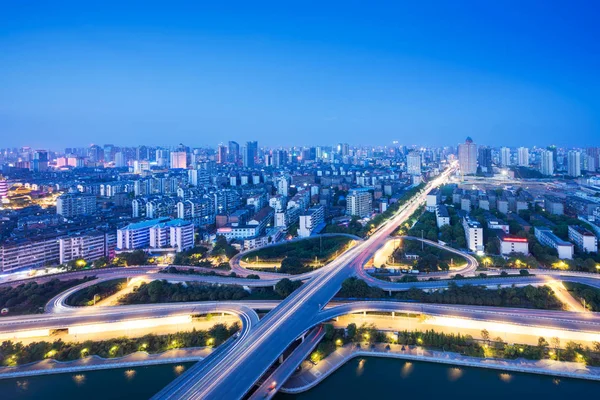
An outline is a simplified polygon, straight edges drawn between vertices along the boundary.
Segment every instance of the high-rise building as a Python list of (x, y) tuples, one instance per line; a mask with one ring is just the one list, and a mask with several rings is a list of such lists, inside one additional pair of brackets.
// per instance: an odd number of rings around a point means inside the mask
[(529, 152), (528, 148), (524, 147), (520, 147), (518, 148), (517, 157), (517, 162), (518, 166), (524, 167), (528, 167), (529, 165)]
[(73, 193), (67, 193), (62, 195), (57, 198), (56, 208), (57, 214), (67, 218), (83, 215), (94, 215), (96, 212), (96, 196), (91, 194), (71, 192)]
[(458, 146), (458, 150), (459, 166), (462, 174), (464, 175), (475, 174), (477, 171), (477, 146), (470, 137), (467, 137), (466, 141)]
[(114, 157), (114, 163), (116, 168), (120, 168), (125, 167), (127, 166), (127, 162), (125, 156), (126, 155), (122, 152), (117, 152)]
[(542, 175), (550, 176), (554, 174), (554, 161), (553, 152), (550, 150), (542, 150), (540, 154), (540, 171)]
[(413, 151), (407, 155), (407, 173), (411, 175), (421, 175), (421, 154), (417, 151)]
[(283, 166), (287, 164), (287, 152), (284, 150), (274, 150), (273, 153), (273, 159), (272, 164), (273, 162), (273, 167), (278, 168)]
[(238, 143), (234, 141), (229, 141), (228, 146), (228, 152), (229, 162), (232, 163), (236, 164), (239, 162), (240, 154), (240, 147)]
[(344, 156), (348, 156), (349, 154), (349, 144), (347, 143), (339, 143), (337, 147), (337, 151), (342, 157)]
[(511, 153), (510, 148), (506, 147), (502, 147), (500, 151), (500, 162), (501, 166), (505, 168), (511, 165)]
[(481, 168), (481, 172), (486, 173), (492, 173), (492, 153), (491, 148), (487, 147), (480, 147), (478, 150), (478, 159), (479, 167)]
[(578, 151), (572, 150), (568, 152), (568, 162), (567, 171), (569, 176), (574, 177), (579, 177), (581, 174), (581, 153)]
[(227, 148), (225, 145), (221, 144), (218, 146), (217, 153), (217, 163), (220, 164), (224, 164), (227, 160)]
[(243, 158), (243, 167), (254, 168), (258, 155), (258, 141), (248, 141), (244, 147), (242, 156)]
[(48, 170), (48, 152), (45, 150), (36, 150), (34, 154), (34, 157), (32, 166), (32, 170), (35, 172), (44, 172)]
[(163, 149), (157, 149), (156, 152), (156, 160), (157, 166), (162, 167), (168, 166), (169, 162), (170, 155), (169, 154), (169, 150)]
[(175, 169), (186, 169), (187, 167), (187, 156), (186, 152), (182, 151), (175, 151), (170, 153), (170, 168)]
[(7, 180), (1, 175), (0, 176), (0, 201), (2, 202), (6, 202), (8, 198), (8, 189), (9, 189)]
[(346, 199), (347, 203), (347, 215), (362, 217), (361, 218), (370, 216), (372, 212), (372, 195), (368, 190), (364, 189), (355, 189), (351, 190)]

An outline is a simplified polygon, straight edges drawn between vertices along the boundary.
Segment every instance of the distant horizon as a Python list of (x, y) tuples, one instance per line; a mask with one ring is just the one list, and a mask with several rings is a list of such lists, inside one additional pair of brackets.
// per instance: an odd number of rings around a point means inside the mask
[[(177, 147), (180, 143), (191, 149), (217, 149), (220, 144), (227, 145), (229, 140), (212, 145), (195, 145), (176, 141), (174, 144), (151, 144), (123, 145), (117, 142), (107, 143), (96, 142), (85, 145), (67, 145), (60, 147), (50, 147), (26, 145), (14, 146), (8, 146), (0, 145), (0, 149), (19, 149), (27, 147), (34, 151), (39, 150), (43, 150), (57, 152), (63, 152), (67, 148), (76, 148), (74, 149), (88, 148), (93, 145), (97, 145), (101, 147), (105, 145), (112, 145), (118, 148), (137, 148), (143, 146), (169, 149)], [(370, 147), (376, 148), (404, 146), (408, 148), (429, 148), (433, 149), (437, 148), (456, 147), (465, 141), (453, 144), (426, 146), (415, 144), (392, 143), (384, 144), (357, 144), (345, 142), (337, 142), (333, 144), (314, 144), (296, 145), (292, 144), (286, 145), (264, 145), (258, 140), (259, 148), (266, 148), (270, 149), (298, 147), (299, 148), (322, 147), (334, 147), (339, 143), (346, 143), (353, 147), (361, 148)], [(479, 147), (488, 147), (498, 149), (505, 147), (516, 149), (523, 147), (530, 149), (544, 149), (551, 146), (555, 146), (559, 149), (579, 149), (584, 150), (587, 148), (595, 148), (600, 146), (596, 145), (580, 146), (563, 146), (552, 143), (540, 145), (527, 146), (523, 145), (513, 146), (507, 146), (503, 145), (495, 146), (484, 143), (478, 143), (474, 138), (473, 143)], [(231, 140), (238, 143), (242, 148), (247, 141)]]

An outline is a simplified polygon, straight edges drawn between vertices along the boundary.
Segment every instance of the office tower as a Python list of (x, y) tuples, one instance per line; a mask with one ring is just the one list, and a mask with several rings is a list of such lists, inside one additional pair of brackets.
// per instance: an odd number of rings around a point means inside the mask
[(579, 177), (581, 174), (581, 153), (578, 151), (572, 150), (568, 152), (568, 162), (567, 171), (569, 176), (574, 177)]
[(486, 173), (491, 173), (492, 171), (492, 155), (491, 148), (487, 147), (480, 147), (478, 151), (478, 159), (479, 167), (481, 168), (481, 172)]
[(156, 160), (157, 166), (162, 167), (169, 166), (170, 154), (169, 150), (163, 149), (157, 149), (156, 152)]
[(110, 144), (105, 144), (103, 150), (103, 158), (104, 162), (109, 163), (107, 162), (112, 162), (113, 160), (115, 149), (114, 145)]
[(557, 169), (558, 163), (558, 151), (556, 146), (554, 145), (547, 147), (547, 150), (552, 152), (552, 163), (553, 171)]
[(116, 168), (120, 168), (128, 166), (127, 165), (127, 163), (125, 155), (122, 151), (115, 153), (114, 160), (114, 164)]
[(278, 168), (283, 166), (287, 164), (287, 152), (284, 150), (274, 150), (273, 153), (273, 167)]
[(529, 165), (529, 152), (528, 148), (524, 147), (520, 147), (518, 148), (517, 157), (517, 162), (518, 166), (524, 167), (528, 167)]
[(186, 169), (187, 167), (187, 153), (184, 151), (175, 151), (170, 153), (170, 168), (173, 169)]
[(31, 169), (35, 172), (44, 172), (48, 170), (48, 152), (44, 150), (36, 150), (34, 153), (32, 168)]
[(411, 175), (421, 175), (421, 154), (417, 151), (413, 151), (407, 155), (407, 173)]
[(477, 146), (470, 137), (467, 137), (465, 143), (459, 144), (458, 149), (459, 166), (462, 174), (464, 175), (475, 174), (477, 171)]
[(149, 160), (149, 158), (150, 152), (148, 147), (143, 145), (141, 146), (139, 146), (136, 150), (136, 155), (135, 159), (138, 160)]
[(234, 141), (229, 141), (228, 146), (228, 152), (229, 162), (232, 163), (236, 164), (239, 162), (240, 154), (240, 147), (238, 143)]
[(342, 156), (342, 157), (350, 155), (349, 154), (349, 144), (347, 143), (339, 143), (337, 146), (337, 150), (338, 154)]
[(594, 148), (588, 148), (586, 149), (587, 159), (587, 171), (596, 171), (600, 165), (600, 148), (596, 147), (592, 147)]
[(582, 169), (586, 171), (593, 172), (595, 172), (597, 168), (596, 158), (587, 154), (582, 154)]
[(368, 190), (364, 189), (355, 189), (351, 190), (347, 197), (347, 214), (353, 216), (363, 217), (367, 217), (371, 215), (372, 211), (372, 195)]
[(511, 155), (510, 148), (506, 147), (502, 147), (500, 151), (500, 162), (501, 166), (505, 168), (511, 165)]
[(256, 162), (258, 154), (258, 145), (257, 141), (248, 141), (243, 149), (242, 155), (243, 159), (243, 167), (253, 168)]
[(540, 154), (540, 172), (544, 175), (550, 176), (554, 174), (554, 167), (553, 152), (550, 150), (542, 150)]
[(219, 164), (223, 164), (227, 162), (227, 147), (224, 145), (223, 144), (219, 144), (217, 151), (217, 163)]

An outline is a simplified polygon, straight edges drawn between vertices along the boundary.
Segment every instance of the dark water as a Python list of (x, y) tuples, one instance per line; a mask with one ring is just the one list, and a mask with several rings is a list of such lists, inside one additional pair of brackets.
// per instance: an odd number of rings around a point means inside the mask
[[(545, 400), (572, 398), (595, 398), (600, 388), (600, 383), (582, 380), (560, 379), (540, 375), (504, 373), (499, 371), (473, 368), (456, 368), (441, 364), (418, 362), (406, 362), (401, 360), (378, 358), (353, 359), (316, 387), (307, 392), (297, 395), (277, 394), (277, 400), (299, 399), (377, 399), (395, 398), (405, 395), (426, 399), (439, 398), (469, 400), (495, 399), (512, 400), (536, 397)], [(188, 364), (167, 365), (98, 371), (76, 374), (66, 374), (42, 376), (24, 379), (0, 380), (0, 399), (83, 399), (87, 400), (102, 399), (148, 399), (192, 364)]]
[(124, 369), (118, 369), (84, 372), (76, 374), (71, 373), (50, 375), (27, 378), (4, 380), (0, 380), (0, 400), (17, 399), (58, 399), (65, 400), (69, 399), (88, 400), (131, 399), (148, 399), (190, 367), (194, 363), (183, 363), (175, 365), (162, 365)]
[(549, 376), (526, 374), (503, 373), (499, 371), (479, 368), (456, 368), (448, 365), (422, 362), (407, 362), (396, 359), (374, 358), (356, 359), (349, 362), (314, 388), (306, 392), (296, 395), (277, 394), (276, 400), (337, 398), (346, 399), (393, 399), (408, 395), (414, 399), (438, 399), (483, 400), (498, 399), (507, 400), (539, 398), (545, 400), (560, 399), (597, 398), (597, 394), (600, 389), (600, 383), (590, 381), (567, 379), (556, 379)]

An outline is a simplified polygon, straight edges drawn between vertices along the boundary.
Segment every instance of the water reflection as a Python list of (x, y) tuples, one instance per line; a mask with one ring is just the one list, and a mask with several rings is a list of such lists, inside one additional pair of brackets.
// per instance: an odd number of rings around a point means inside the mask
[(463, 370), (461, 368), (453, 367), (448, 369), (448, 380), (452, 382), (456, 381), (461, 378), (463, 374)]
[(136, 371), (132, 369), (130, 369), (125, 371), (124, 370), (124, 374), (127, 380), (132, 380), (134, 377), (136, 373)]
[(412, 373), (413, 369), (413, 363), (409, 362), (406, 362), (402, 368), (401, 371), (401, 376), (402, 378), (406, 378)]
[(81, 374), (78, 374), (73, 376), (73, 381), (79, 386), (83, 385), (85, 382), (85, 375)]
[(366, 360), (364, 359), (360, 359), (358, 364), (356, 372), (356, 376), (361, 376), (364, 372), (364, 366), (366, 362)]
[(499, 376), (500, 380), (504, 382), (509, 383), (512, 381), (513, 377), (514, 376), (508, 373), (500, 373)]
[(17, 386), (19, 390), (24, 391), (28, 390), (29, 388), (29, 381), (27, 380), (17, 380)]
[(180, 375), (181, 374), (185, 371), (185, 367), (182, 365), (177, 365), (174, 367), (174, 371), (176, 375)]

